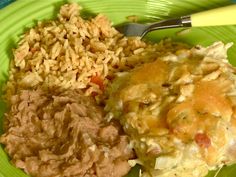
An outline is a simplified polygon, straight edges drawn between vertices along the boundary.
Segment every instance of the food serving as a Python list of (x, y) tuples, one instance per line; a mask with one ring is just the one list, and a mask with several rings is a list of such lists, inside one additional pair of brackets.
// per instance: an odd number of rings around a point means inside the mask
[(37, 26), (28, 30), (22, 37), (17, 48), (13, 51), (14, 55), (9, 73), (9, 79), (6, 84), (4, 97), (10, 110), (5, 114), (4, 123), (5, 132), (0, 139), (1, 143), (5, 145), (5, 149), (11, 158), (11, 162), (17, 167), (23, 169), (28, 175), (41, 177), (45, 176), (108, 176), (121, 177), (128, 173), (130, 167), (128, 160), (135, 158), (133, 150), (129, 142), (129, 137), (125, 135), (118, 121), (106, 122), (105, 113), (101, 104), (104, 102), (104, 94), (107, 84), (114, 78), (117, 71), (128, 70), (143, 62), (152, 60), (158, 55), (164, 55), (166, 50), (173, 51), (187, 46), (182, 44), (172, 43), (167, 40), (155, 45), (146, 43), (138, 38), (126, 38), (112, 27), (110, 21), (101, 14), (89, 20), (84, 20), (79, 14), (81, 8), (77, 3), (62, 5), (57, 19), (53, 21), (39, 22)]
[(75, 3), (62, 5), (57, 19), (38, 23), (35, 27), (31, 28), (21, 37), (17, 48), (13, 50), (14, 57), (9, 70), (9, 78), (4, 89), (4, 99), (8, 107), (4, 117), (4, 133), (0, 137), (0, 141), (3, 145), (13, 164), (31, 176), (42, 177), (71, 177), (75, 176), (88, 177), (124, 177), (134, 165), (138, 164), (142, 165), (140, 176), (191, 176), (202, 177), (207, 174), (208, 170), (215, 169), (224, 165), (235, 163), (235, 130), (234, 109), (235, 70), (227, 61), (226, 51), (231, 45), (218, 42), (206, 48), (198, 46), (192, 48), (185, 44), (165, 39), (157, 43), (148, 42), (136, 37), (126, 37), (115, 29), (107, 18), (101, 14), (89, 19), (83, 19), (80, 15), (81, 7)]
[(134, 164), (139, 163), (144, 167), (145, 171), (142, 176), (178, 177), (203, 177), (211, 170), (222, 167), (236, 162), (235, 150), (236, 144), (236, 132), (235, 101), (236, 79), (235, 75), (236, 69), (229, 64), (227, 60), (227, 50), (232, 44), (225, 44), (218, 42), (206, 48), (199, 46), (194, 47), (188, 50), (181, 50), (156, 59), (154, 62), (147, 63), (132, 70), (119, 75), (119, 77), (113, 83), (109, 91), (109, 98), (106, 109), (110, 112), (110, 117), (114, 117), (120, 121), (125, 131), (130, 137), (138, 158), (129, 162)]

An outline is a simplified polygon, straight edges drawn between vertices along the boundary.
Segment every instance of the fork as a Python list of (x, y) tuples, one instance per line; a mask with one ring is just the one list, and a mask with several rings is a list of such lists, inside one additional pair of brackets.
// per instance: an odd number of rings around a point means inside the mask
[(235, 25), (236, 23), (236, 5), (232, 5), (228, 6), (205, 11), (197, 13), (190, 15), (184, 16), (177, 18), (165, 20), (158, 22), (149, 24), (145, 24), (133, 23), (122, 24), (116, 27), (117, 30), (122, 33), (126, 36), (138, 36), (143, 37), (149, 32), (156, 30), (166, 29), (170, 28), (187, 27), (195, 27), (214, 26), (231, 25)]

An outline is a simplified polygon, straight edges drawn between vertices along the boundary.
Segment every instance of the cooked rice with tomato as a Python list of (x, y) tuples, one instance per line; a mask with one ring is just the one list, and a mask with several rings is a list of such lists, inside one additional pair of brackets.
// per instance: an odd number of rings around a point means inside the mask
[(141, 63), (156, 59), (156, 57), (166, 54), (166, 52), (175, 51), (182, 48), (186, 48), (187, 45), (171, 42), (168, 39), (156, 44), (150, 44), (143, 41), (139, 38), (129, 38), (125, 37), (116, 30), (106, 16), (100, 14), (90, 20), (86, 20), (80, 17), (80, 13), (81, 7), (74, 3), (65, 5), (61, 7), (60, 12), (57, 19), (49, 22), (39, 22), (37, 26), (31, 29), (22, 36), (18, 48), (14, 50), (14, 58), (10, 70), (10, 75), (7, 87), (8, 97), (23, 88), (36, 88), (42, 85), (47, 89), (57, 89), (61, 90), (72, 89), (83, 89), (86, 96), (93, 95), (102, 94), (107, 85), (114, 76), (115, 72), (127, 70)]

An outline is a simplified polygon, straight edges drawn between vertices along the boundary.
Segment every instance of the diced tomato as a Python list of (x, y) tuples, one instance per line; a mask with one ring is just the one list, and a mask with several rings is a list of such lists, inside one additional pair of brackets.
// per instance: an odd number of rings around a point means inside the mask
[(93, 92), (91, 93), (92, 97), (94, 97), (98, 95), (98, 93), (97, 92)]
[(109, 80), (113, 80), (114, 78), (114, 76), (111, 76), (109, 75), (105, 77)]
[(195, 141), (199, 146), (203, 148), (207, 148), (211, 145), (211, 141), (209, 137), (204, 133), (197, 133), (195, 136)]
[(37, 50), (38, 49), (33, 47), (29, 50), (33, 53), (37, 51)]
[(101, 90), (104, 91), (105, 87), (104, 86), (103, 79), (99, 76), (95, 75), (97, 76), (92, 76), (90, 82), (91, 82), (98, 85)]

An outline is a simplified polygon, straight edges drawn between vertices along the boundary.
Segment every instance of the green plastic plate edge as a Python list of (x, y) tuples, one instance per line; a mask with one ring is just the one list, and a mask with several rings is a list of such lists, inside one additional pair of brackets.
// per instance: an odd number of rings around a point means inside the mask
[[(76, 0), (72, 1), (62, 0), (18, 0), (0, 11), (0, 89), (3, 86), (7, 79), (8, 75), (9, 62), (12, 57), (12, 48), (16, 47), (17, 42), (25, 30), (34, 25), (36, 21), (56, 18), (56, 15), (61, 5), (70, 2), (77, 2), (84, 8), (82, 15), (86, 16), (95, 14), (102, 13), (108, 16), (114, 24), (118, 24), (127, 21), (127, 16), (135, 15), (138, 16), (139, 21), (152, 21), (189, 14), (200, 11), (230, 4), (231, 2), (227, 0), (213, 0), (209, 1), (201, 0), (184, 0), (180, 1), (172, 0), (128, 0)], [(174, 29), (158, 31), (152, 33), (147, 36), (147, 39), (154, 41), (158, 41), (166, 37), (170, 37), (174, 40), (188, 43), (192, 45), (199, 44), (206, 46), (211, 44), (216, 41), (222, 41), (226, 43), (231, 42), (236, 43), (236, 26), (228, 26), (226, 27), (192, 28), (188, 32), (181, 35), (177, 35), (181, 29)], [(20, 170), (11, 165), (8, 157), (0, 145), (0, 177), (26, 177), (27, 175)], [(233, 166), (223, 168), (217, 177), (232, 177), (236, 176), (236, 165), (231, 165)], [(228, 53), (230, 62), (236, 67), (236, 46), (233, 46)], [(0, 99), (0, 135), (2, 132), (2, 123), (3, 115), (6, 109), (5, 104)], [(133, 177), (138, 176), (138, 168), (134, 168), (128, 176)], [(213, 177), (216, 172), (210, 172), (207, 177)]]

